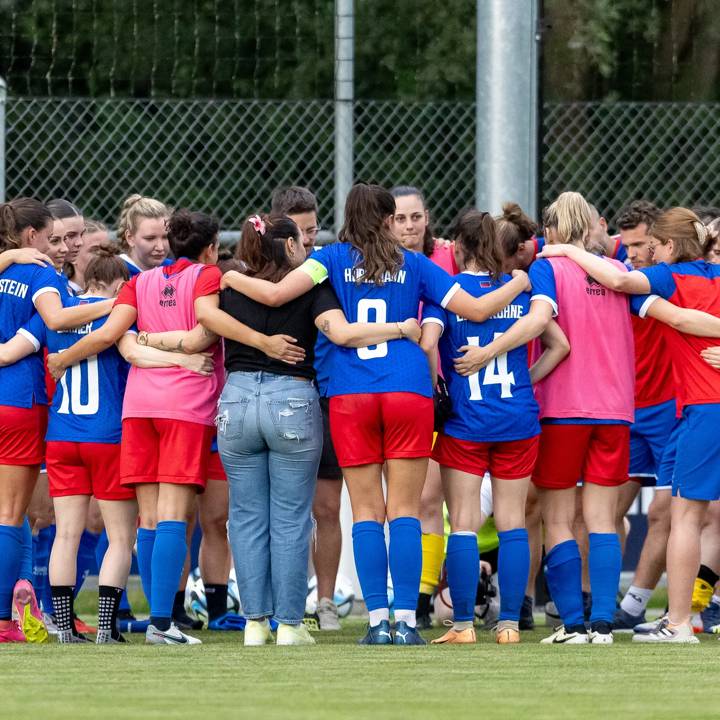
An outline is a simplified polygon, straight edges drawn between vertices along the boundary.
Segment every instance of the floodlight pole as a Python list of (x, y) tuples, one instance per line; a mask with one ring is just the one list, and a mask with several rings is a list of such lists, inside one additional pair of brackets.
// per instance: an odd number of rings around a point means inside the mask
[(5, 143), (6, 125), (6, 116), (7, 86), (3, 78), (0, 77), (0, 203), (5, 202), (6, 198), (6, 147)]
[(353, 182), (354, 151), (353, 147), (354, 139), (353, 114), (354, 94), (354, 0), (335, 0), (335, 184), (334, 221), (336, 234), (340, 229), (344, 220), (344, 207), (346, 198)]
[(539, 99), (540, 0), (477, 0), (476, 107), (476, 203), (478, 209), (498, 214), (504, 201), (515, 200), (532, 217), (536, 217), (538, 203)]

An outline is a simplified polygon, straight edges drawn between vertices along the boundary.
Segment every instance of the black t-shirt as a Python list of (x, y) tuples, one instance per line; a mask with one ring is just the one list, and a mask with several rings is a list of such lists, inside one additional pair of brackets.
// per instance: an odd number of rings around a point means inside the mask
[(283, 334), (296, 338), (298, 346), (304, 348), (306, 353), (304, 362), (291, 365), (267, 356), (259, 350), (229, 339), (225, 339), (225, 367), (228, 372), (243, 371), (264, 371), (273, 373), (314, 379), (316, 374), (314, 367), (314, 350), (318, 332), (314, 322), (316, 317), (329, 310), (340, 309), (340, 305), (334, 291), (329, 283), (325, 282), (285, 305), (275, 308), (258, 303), (244, 295), (231, 289), (224, 289), (220, 295), (220, 308), (234, 318), (255, 330), (269, 336)]

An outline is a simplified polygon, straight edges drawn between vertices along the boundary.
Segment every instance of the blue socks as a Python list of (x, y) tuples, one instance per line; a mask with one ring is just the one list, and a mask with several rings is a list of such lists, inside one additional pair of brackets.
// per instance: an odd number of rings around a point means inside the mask
[(55, 533), (55, 525), (51, 525), (46, 528), (41, 529), (38, 534), (33, 540), (33, 549), (34, 553), (33, 564), (33, 585), (38, 599), (42, 607), (43, 611), (49, 614), (54, 614), (54, 609), (48, 574), (50, 552), (54, 541)]
[(151, 604), (152, 564), (153, 549), (156, 537), (156, 530), (152, 530), (143, 528), (139, 528), (137, 532), (137, 552), (138, 568), (140, 575), (143, 590), (149, 606)]
[(582, 627), (584, 632), (584, 620), (582, 594), (581, 558), (576, 541), (572, 539), (558, 544), (546, 555), (546, 564), (545, 575), (550, 593), (565, 627), (569, 631), (576, 627)]
[(368, 610), (373, 611), (389, 607), (387, 588), (388, 560), (383, 527), (380, 523), (373, 521), (361, 521), (353, 524), (352, 533), (355, 564), (364, 599)]
[(448, 538), (446, 558), (446, 565), (448, 584), (453, 607), (453, 617), (456, 622), (471, 622), (474, 618), (474, 608), (480, 574), (479, 563), (479, 556), (476, 533), (451, 533)]
[(498, 579), (501, 603), (499, 620), (519, 621), (521, 608), (524, 598), (529, 573), (530, 561), (530, 555), (527, 530), (523, 528), (516, 528), (503, 532), (499, 532)]
[(157, 524), (151, 564), (151, 622), (160, 630), (165, 630), (169, 628), (172, 615), (173, 604), (184, 565), (187, 552), (186, 533), (186, 522), (180, 521), (162, 521)]
[(620, 576), (622, 561), (622, 555), (618, 536), (614, 533), (589, 533), (589, 554), (588, 559), (592, 596), (591, 623), (601, 621), (612, 623), (614, 617), (616, 602), (616, 597)]
[(74, 590), (74, 596), (77, 596), (87, 576), (94, 570), (99, 570), (99, 566), (96, 567), (96, 549), (100, 535), (84, 530), (81, 536), (78, 551), (76, 563), (76, 582)]
[(23, 557), (23, 528), (5, 525), (0, 525), (0, 555), (2, 559), (3, 571), (0, 577), (0, 620), (11, 620), (13, 590), (18, 578)]
[(25, 516), (22, 528), (23, 553), (19, 572), (18, 579), (23, 579), (32, 583), (33, 579), (33, 538), (28, 518)]
[(417, 607), (422, 566), (422, 556), (421, 527), (419, 519), (412, 517), (399, 517), (389, 522), (389, 566), (394, 588), (394, 604), (395, 610), (410, 610), (414, 612)]

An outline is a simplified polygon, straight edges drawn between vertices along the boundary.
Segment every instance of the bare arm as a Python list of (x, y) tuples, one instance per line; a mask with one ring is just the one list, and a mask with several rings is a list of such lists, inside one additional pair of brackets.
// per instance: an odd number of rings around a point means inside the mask
[(199, 323), (191, 331), (169, 331), (158, 333), (141, 332), (138, 336), (139, 344), (165, 351), (190, 354), (202, 352), (218, 341), (219, 336), (209, 330)]
[(447, 304), (446, 308), (457, 315), (475, 322), (483, 322), (497, 313), (509, 304), (521, 293), (530, 289), (529, 279), (525, 272), (515, 270), (513, 274), (513, 279), (501, 287), (477, 299), (461, 289), (456, 292)]
[(46, 292), (38, 297), (35, 302), (35, 306), (48, 328), (55, 331), (72, 329), (91, 322), (107, 315), (112, 311), (114, 300), (110, 299), (94, 303), (86, 303), (72, 307), (63, 308), (59, 295), (53, 292)]
[(325, 311), (316, 317), (314, 325), (336, 345), (348, 347), (366, 347), (397, 339), (407, 338), (417, 343), (420, 338), (420, 328), (415, 318), (411, 318), (399, 323), (349, 323), (343, 311), (339, 309)]
[(646, 310), (647, 316), (654, 318), (668, 325), (678, 331), (686, 334), (704, 337), (720, 338), (720, 318), (705, 312), (693, 309), (679, 307), (658, 296)]
[(305, 355), (304, 349), (296, 345), (297, 339), (284, 335), (268, 336), (253, 330), (219, 309), (219, 295), (208, 295), (195, 299), (195, 312), (197, 321), (210, 331), (218, 335), (241, 343), (256, 348), (270, 357), (281, 360), (289, 364), (295, 364), (304, 359)]
[(32, 342), (23, 335), (18, 333), (5, 343), (0, 343), (0, 367), (10, 365), (35, 352), (36, 349)]
[(273, 307), (278, 307), (296, 298), (312, 289), (315, 283), (311, 277), (303, 270), (297, 268), (285, 276), (282, 280), (276, 283), (247, 276), (236, 271), (229, 271), (223, 275), (221, 286), (223, 289), (229, 287), (260, 303)]
[(464, 346), (459, 349), (464, 355), (455, 359), (455, 370), (461, 375), (471, 375), (486, 365), (494, 358), (526, 343), (541, 335), (545, 330), (552, 317), (552, 308), (549, 303), (542, 300), (534, 300), (531, 304), (529, 313), (514, 323), (512, 327), (488, 345), (479, 347)]
[(133, 333), (124, 335), (117, 343), (118, 349), (127, 362), (139, 368), (155, 368), (182, 367), (196, 373), (207, 376), (213, 375), (214, 370), (214, 364), (211, 354), (189, 354), (165, 351), (141, 345), (137, 342), (137, 336)]
[[(62, 353), (55, 353), (48, 355), (47, 363), (49, 371), (55, 379), (59, 378), (67, 368), (92, 355), (96, 355), (113, 345), (121, 338), (137, 319), (137, 309), (129, 305), (122, 304), (115, 306), (103, 326), (87, 335)], [(104, 303), (94, 303), (87, 306), (99, 305)]]
[(430, 368), (433, 387), (437, 386), (438, 366), (438, 346), (439, 340), (443, 332), (443, 327), (438, 323), (425, 321), (422, 326), (422, 334), (420, 344), (427, 357)]
[(45, 266), (52, 267), (52, 260), (46, 255), (33, 248), (9, 249), (0, 254), (0, 272), (4, 272), (11, 264), (35, 264), (41, 266)]
[(646, 294), (651, 292), (650, 282), (644, 274), (638, 271), (625, 272), (611, 263), (576, 246), (561, 244), (547, 244), (537, 257), (567, 257), (577, 264), (598, 282), (608, 288), (617, 292), (622, 292), (630, 294)]
[(530, 367), (530, 377), (533, 385), (537, 383), (551, 373), (567, 356), (570, 352), (571, 348), (568, 340), (565, 334), (557, 323), (552, 319), (540, 337), (544, 348), (543, 352), (536, 362)]

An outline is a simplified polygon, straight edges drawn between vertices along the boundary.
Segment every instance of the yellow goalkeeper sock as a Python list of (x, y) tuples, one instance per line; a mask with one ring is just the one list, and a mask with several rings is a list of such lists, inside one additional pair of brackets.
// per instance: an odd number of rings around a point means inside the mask
[(422, 568), (420, 588), (420, 592), (429, 595), (433, 593), (438, 584), (444, 555), (444, 536), (436, 534), (423, 534), (421, 539), (422, 545)]

